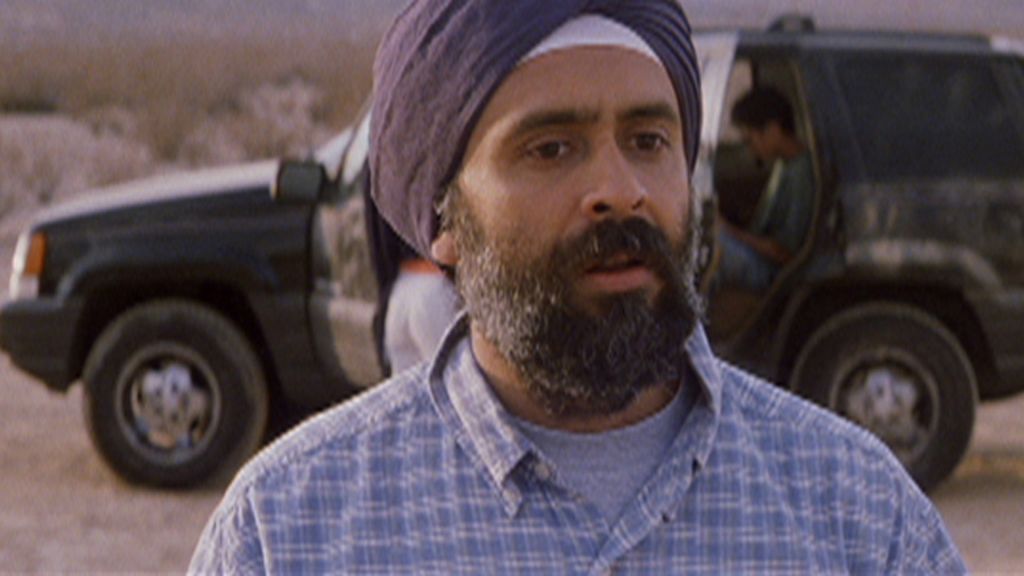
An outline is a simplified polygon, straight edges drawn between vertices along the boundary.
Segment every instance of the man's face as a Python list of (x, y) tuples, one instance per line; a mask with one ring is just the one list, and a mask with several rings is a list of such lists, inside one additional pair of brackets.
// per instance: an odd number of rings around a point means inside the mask
[(741, 126), (740, 130), (743, 141), (751, 150), (755, 157), (764, 162), (773, 162), (780, 156), (779, 151), (780, 143), (782, 136), (782, 131), (778, 122), (771, 121), (764, 127), (760, 129), (751, 127)]
[(535, 396), (553, 413), (593, 414), (620, 411), (644, 388), (676, 377), (684, 362), (682, 344), (692, 329), (698, 300), (693, 289), (689, 219), (690, 192), (680, 116), (672, 84), (661, 66), (647, 57), (618, 48), (579, 48), (549, 54), (520, 66), (496, 92), (472, 135), (448, 215), (456, 252), (448, 263), (456, 267), (457, 282), (475, 327), (524, 375)]

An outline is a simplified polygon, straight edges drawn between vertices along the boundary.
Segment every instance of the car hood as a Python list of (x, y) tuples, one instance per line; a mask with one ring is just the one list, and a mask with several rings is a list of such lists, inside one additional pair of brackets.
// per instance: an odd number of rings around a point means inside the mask
[(243, 165), (166, 175), (133, 181), (84, 193), (82, 198), (54, 206), (39, 213), (35, 220), (35, 224), (50, 224), (137, 209), (153, 205), (202, 200), (208, 198), (245, 193), (250, 193), (254, 190), (267, 190), (267, 201), (270, 201), (269, 191), (277, 172), (279, 163), (276, 159)]

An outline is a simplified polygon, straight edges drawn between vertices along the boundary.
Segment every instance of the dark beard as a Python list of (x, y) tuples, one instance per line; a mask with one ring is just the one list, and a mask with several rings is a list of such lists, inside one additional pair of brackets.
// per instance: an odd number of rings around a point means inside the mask
[[(451, 228), (461, 255), (455, 279), (473, 324), (521, 373), (533, 398), (552, 416), (587, 416), (612, 414), (627, 408), (642, 390), (679, 379), (686, 364), (684, 344), (693, 329), (700, 308), (688, 243), (673, 247), (662, 232), (644, 220), (603, 221), (575, 240), (560, 246), (544, 258), (524, 262), (514, 244), (498, 245), (489, 241), (460, 197), (449, 204)], [(597, 303), (599, 314), (590, 314), (573, 304), (572, 288), (588, 265), (624, 251), (644, 261), (664, 283), (653, 304), (643, 292), (607, 296)]]

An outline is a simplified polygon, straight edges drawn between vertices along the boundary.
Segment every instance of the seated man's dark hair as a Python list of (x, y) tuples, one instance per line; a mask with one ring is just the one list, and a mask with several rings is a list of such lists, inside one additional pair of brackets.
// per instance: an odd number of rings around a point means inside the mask
[(754, 88), (741, 97), (734, 106), (731, 113), (732, 123), (759, 131), (764, 129), (770, 121), (776, 121), (784, 131), (790, 134), (795, 133), (794, 111), (791, 105), (785, 96), (778, 90), (772, 87), (766, 86)]

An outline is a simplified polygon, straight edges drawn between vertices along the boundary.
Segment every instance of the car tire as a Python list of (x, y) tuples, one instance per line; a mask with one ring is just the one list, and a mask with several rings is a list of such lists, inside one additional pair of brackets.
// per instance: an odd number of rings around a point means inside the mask
[(897, 303), (870, 303), (853, 308), (835, 316), (814, 332), (799, 354), (789, 381), (794, 390), (871, 431), (888, 445), (923, 490), (929, 490), (951, 474), (966, 452), (972, 433), (978, 399), (975, 373), (969, 358), (953, 334), (934, 317), (916, 308)]
[(249, 341), (231, 321), (207, 306), (183, 300), (161, 300), (136, 306), (115, 319), (101, 334), (86, 361), (84, 411), (89, 434), (101, 455), (119, 475), (131, 482), (160, 487), (187, 487), (218, 475), (231, 473), (260, 446), (267, 424), (269, 402), (263, 372)]

